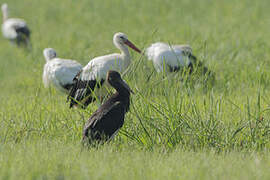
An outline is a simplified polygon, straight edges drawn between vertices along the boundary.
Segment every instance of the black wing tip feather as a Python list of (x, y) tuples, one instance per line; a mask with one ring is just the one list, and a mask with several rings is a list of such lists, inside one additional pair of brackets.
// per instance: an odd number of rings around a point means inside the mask
[(19, 27), (15, 28), (15, 31), (19, 34), (23, 34), (25, 37), (30, 38), (31, 31), (30, 30), (28, 27), (24, 26), (25, 27)]
[[(79, 80), (76, 75), (73, 81), (74, 81), (74, 85), (71, 87), (70, 92), (67, 98), (67, 101), (71, 100), (70, 101), (70, 106), (68, 107), (72, 108), (74, 105), (78, 105), (79, 104), (81, 108), (85, 109), (88, 105), (96, 100), (95, 98), (91, 96), (92, 93), (96, 87), (99, 88), (100, 88), (105, 81), (104, 79), (101, 79), (98, 83), (97, 80), (83, 81)], [(88, 98), (81, 104), (80, 105), (80, 101), (85, 100), (83, 99)], [(84, 89), (87, 88), (86, 91), (82, 90), (83, 89)], [(78, 75), (80, 73), (79, 71)]]
[(31, 32), (28, 27), (15, 27), (15, 30), (17, 34), (18, 34), (16, 39), (15, 40), (16, 44), (19, 46), (23, 45), (24, 46), (30, 46), (31, 48), (30, 40), (30, 36)]
[[(195, 57), (191, 52), (188, 56), (191, 61), (188, 66), (189, 72), (189, 74), (193, 73), (194, 69), (194, 65), (195, 67), (197, 66), (203, 69), (203, 74), (207, 74), (207, 73), (211, 75), (215, 75), (214, 74), (210, 69), (209, 71), (208, 67), (204, 66), (203, 62), (197, 60), (197, 59), (196, 55)], [(172, 72), (178, 72), (181, 68), (178, 66), (173, 67), (171, 66), (167, 66), (169, 67), (169, 71)]]
[(67, 102), (71, 101), (70, 102), (69, 108), (71, 108), (75, 105), (77, 104), (75, 100), (75, 95), (77, 90), (79, 86), (80, 80), (79, 78), (82, 71), (83, 70), (81, 70), (74, 76), (72, 85), (69, 90), (69, 93), (67, 97)]
[(70, 91), (70, 90), (73, 86), (73, 84), (66, 84), (62, 86), (63, 88), (69, 91)]
[[(196, 56), (195, 56), (191, 53), (189, 53), (188, 56), (189, 59), (191, 59), (191, 61), (188, 66), (189, 70), (190, 75), (193, 71), (193, 64), (196, 64), (197, 59)], [(181, 67), (179, 66), (168, 66), (169, 68), (169, 72), (177, 72), (181, 70)]]
[(192, 54), (191, 52), (188, 57), (193, 60), (196, 61), (197, 59), (197, 57)]
[(207, 67), (205, 65), (204, 67), (204, 63), (200, 61), (197, 60), (197, 57), (192, 54), (190, 54), (189, 57), (191, 60), (191, 62), (188, 67), (189, 67), (190, 71), (190, 73), (192, 73), (194, 69), (194, 65), (196, 65), (201, 68), (202, 68), (202, 72), (203, 74), (213, 78), (214, 80), (215, 78), (215, 72), (214, 72)]

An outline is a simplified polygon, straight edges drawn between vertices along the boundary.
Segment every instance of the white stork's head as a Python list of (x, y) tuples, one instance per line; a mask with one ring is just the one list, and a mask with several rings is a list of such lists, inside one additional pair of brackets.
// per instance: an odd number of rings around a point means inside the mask
[(126, 45), (133, 49), (139, 53), (141, 53), (141, 52), (133, 43), (129, 41), (127, 35), (123, 34), (125, 33), (119, 32), (117, 33), (115, 33), (113, 39), (113, 41), (116, 47), (120, 49), (123, 49), (125, 46)]
[(43, 54), (47, 62), (54, 58), (56, 58), (57, 55), (55, 50), (52, 48), (46, 48), (43, 50)]
[(124, 33), (120, 32), (116, 33), (115, 32), (113, 39), (113, 43), (114, 41), (117, 45), (119, 43), (120, 44), (124, 44), (124, 42), (128, 40), (127, 34), (126, 36)]
[(3, 3), (1, 7), (3, 16), (3, 21), (7, 20), (8, 18), (8, 6), (5, 2), (4, 5)]

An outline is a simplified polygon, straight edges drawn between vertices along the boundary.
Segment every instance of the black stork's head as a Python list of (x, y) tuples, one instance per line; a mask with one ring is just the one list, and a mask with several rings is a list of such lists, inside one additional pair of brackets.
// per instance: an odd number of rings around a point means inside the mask
[(123, 79), (122, 81), (121, 75), (116, 71), (109, 70), (107, 74), (107, 78), (106, 78), (110, 85), (116, 89), (118, 93), (126, 93), (130, 94), (130, 92), (133, 93), (133, 92), (128, 85)]

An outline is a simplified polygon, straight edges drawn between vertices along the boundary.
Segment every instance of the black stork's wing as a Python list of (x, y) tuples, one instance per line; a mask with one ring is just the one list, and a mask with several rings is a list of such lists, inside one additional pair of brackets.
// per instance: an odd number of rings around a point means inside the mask
[(89, 139), (90, 142), (95, 140), (99, 141), (103, 140), (107, 140), (110, 138), (123, 126), (126, 110), (122, 103), (118, 101), (117, 101), (113, 103), (104, 104), (104, 107), (103, 105), (90, 117), (88, 121), (85, 125), (83, 132), (83, 140)]
[(193, 54), (190, 54), (189, 57), (191, 62), (190, 67), (192, 73), (194, 66), (194, 65), (198, 67), (198, 69), (199, 67), (203, 75), (206, 75), (214, 79), (215, 79), (215, 73), (213, 71), (209, 70), (209, 68), (205, 66), (203, 62), (199, 61)]
[(29, 28), (25, 25), (20, 24), (16, 24), (14, 27), (15, 30), (17, 34), (16, 42), (19, 46), (21, 44), (27, 45), (29, 42), (30, 37), (30, 33), (31, 33)]

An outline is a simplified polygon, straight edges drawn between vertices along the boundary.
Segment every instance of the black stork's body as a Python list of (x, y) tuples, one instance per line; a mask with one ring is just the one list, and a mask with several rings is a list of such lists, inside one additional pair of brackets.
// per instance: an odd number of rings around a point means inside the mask
[(107, 80), (110, 85), (115, 88), (117, 92), (113, 94), (110, 98), (101, 105), (98, 110), (94, 112), (85, 125), (83, 132), (83, 141), (91, 143), (94, 142), (103, 142), (108, 140), (112, 138), (118, 131), (123, 125), (126, 112), (128, 112), (130, 103), (130, 92), (132, 92), (128, 85), (122, 80), (120, 74), (115, 71), (109, 71), (107, 74)]

